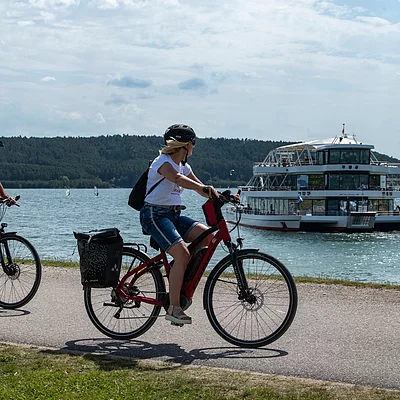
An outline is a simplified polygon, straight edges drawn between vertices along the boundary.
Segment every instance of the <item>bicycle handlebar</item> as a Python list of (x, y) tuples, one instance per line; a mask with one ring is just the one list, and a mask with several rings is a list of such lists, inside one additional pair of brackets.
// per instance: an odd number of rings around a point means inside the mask
[(18, 195), (14, 198), (15, 202), (15, 203), (10, 200), (10, 198), (2, 199), (1, 198), (0, 203), (4, 204), (8, 207), (12, 207), (10, 206), (15, 205), (19, 207), (20, 205), (16, 203), (20, 198), (20, 195)]
[[(240, 202), (235, 195), (232, 195), (230, 190), (229, 189), (222, 192), (217, 191), (219, 197), (216, 197), (211, 191), (211, 199), (214, 204), (218, 204), (218, 200), (223, 202), (223, 204), (231, 203), (234, 204), (240, 205)], [(209, 194), (211, 189), (209, 188), (211, 187), (207, 187), (203, 188), (203, 193)], [(240, 189), (239, 189), (237, 194), (240, 195), (241, 191)]]

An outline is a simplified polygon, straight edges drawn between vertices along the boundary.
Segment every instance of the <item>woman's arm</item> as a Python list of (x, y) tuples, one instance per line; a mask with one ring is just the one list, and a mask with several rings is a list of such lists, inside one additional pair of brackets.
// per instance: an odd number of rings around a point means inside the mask
[(1, 183), (0, 184), (0, 197), (4, 199), (8, 198), (8, 197)]
[(190, 189), (195, 191), (202, 196), (206, 198), (210, 197), (210, 194), (204, 193), (203, 188), (211, 188), (211, 191), (215, 193), (213, 194), (218, 197), (218, 194), (212, 186), (205, 185), (191, 172), (187, 177), (179, 173), (174, 169), (170, 163), (166, 162), (158, 169), (158, 172), (170, 181), (186, 189)]
[(0, 198), (5, 199), (9, 199), (11, 201), (11, 205), (16, 204), (16, 202), (15, 198), (12, 197), (7, 195), (1, 183), (0, 184)]

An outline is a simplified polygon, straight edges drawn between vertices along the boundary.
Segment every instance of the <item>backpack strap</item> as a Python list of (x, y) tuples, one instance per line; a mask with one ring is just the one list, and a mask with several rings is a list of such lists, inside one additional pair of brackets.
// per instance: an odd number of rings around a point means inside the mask
[(162, 181), (166, 178), (164, 177), (161, 179), (152, 186), (146, 194), (145, 197), (146, 199), (147, 195), (149, 195)]

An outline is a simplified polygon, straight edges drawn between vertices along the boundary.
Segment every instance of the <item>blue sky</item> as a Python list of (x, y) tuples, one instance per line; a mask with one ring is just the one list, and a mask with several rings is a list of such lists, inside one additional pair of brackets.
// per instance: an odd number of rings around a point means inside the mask
[(0, 136), (91, 136), (117, 134), (161, 135), (169, 124), (182, 122), (192, 125), (199, 137), (218, 137), (305, 141), (339, 135), (344, 122), (348, 134), (355, 134), (358, 141), (374, 144), (377, 150), (400, 158), (400, 0), (319, 1), (315, 0), (90, 0), (0, 0)]

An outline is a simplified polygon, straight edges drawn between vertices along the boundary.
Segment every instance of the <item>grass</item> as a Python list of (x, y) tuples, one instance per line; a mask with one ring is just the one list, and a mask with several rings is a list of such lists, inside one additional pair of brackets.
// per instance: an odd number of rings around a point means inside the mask
[[(400, 285), (397, 285), (389, 283), (376, 283), (372, 282), (350, 281), (333, 278), (325, 277), (296, 276), (294, 276), (296, 283), (311, 283), (318, 284), (339, 285), (357, 287), (361, 287), (379, 289), (385, 289), (400, 290)], [(75, 268), (79, 268), (79, 262), (57, 260), (55, 259), (42, 260), (42, 264), (46, 266), (55, 267)], [(209, 274), (209, 271), (206, 271), (204, 275), (206, 278)], [(231, 277), (234, 277), (233, 273)]]
[(139, 399), (143, 400), (162, 399), (216, 399), (311, 400), (332, 400), (336, 399), (353, 400), (391, 400), (400, 399), (400, 391), (386, 390), (352, 385), (283, 377), (263, 374), (256, 374), (213, 368), (180, 366), (176, 364), (148, 362), (89, 354), (74, 354), (38, 348), (0, 344), (0, 399), (5, 400), (94, 400), (122, 400)]

